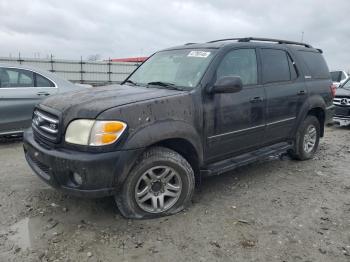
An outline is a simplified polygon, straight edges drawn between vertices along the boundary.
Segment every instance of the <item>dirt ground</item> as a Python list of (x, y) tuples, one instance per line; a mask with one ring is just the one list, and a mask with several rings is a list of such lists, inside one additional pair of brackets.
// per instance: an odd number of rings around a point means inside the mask
[(291, 160), (286, 157), (244, 167), (225, 175), (205, 179), (201, 187), (196, 191), (192, 206), (186, 211), (173, 216), (151, 220), (128, 220), (121, 217), (112, 198), (107, 198), (94, 200), (74, 198), (52, 189), (36, 177), (25, 162), (20, 141), (1, 141), (0, 146), (0, 261), (187, 261), (350, 261), (350, 128), (328, 127), (326, 131), (326, 137), (321, 141), (320, 148), (314, 160), (300, 162)]

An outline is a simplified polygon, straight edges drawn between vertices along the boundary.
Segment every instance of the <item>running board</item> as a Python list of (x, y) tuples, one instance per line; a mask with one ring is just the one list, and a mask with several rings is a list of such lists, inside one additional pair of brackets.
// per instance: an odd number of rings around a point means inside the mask
[(257, 161), (265, 159), (270, 156), (279, 155), (285, 152), (293, 147), (292, 144), (286, 142), (282, 142), (266, 147), (260, 148), (260, 149), (231, 158), (217, 162), (206, 167), (205, 169), (201, 170), (201, 175), (206, 176), (219, 175), (226, 172), (231, 171), (241, 166), (253, 163)]

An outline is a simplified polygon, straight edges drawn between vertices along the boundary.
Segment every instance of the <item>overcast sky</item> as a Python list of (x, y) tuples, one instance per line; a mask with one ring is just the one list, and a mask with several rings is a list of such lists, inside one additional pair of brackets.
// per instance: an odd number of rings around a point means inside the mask
[(304, 41), (324, 50), (325, 56), (331, 69), (350, 69), (350, 25), (349, 21), (350, 7), (350, 0), (331, 1), (311, 0), (268, 1), (256, 0), (235, 1), (231, 0), (198, 0), (176, 1), (146, 0), (142, 1), (126, 0), (76, 0), (0, 0), (0, 56), (16, 56), (20, 51), (22, 56), (29, 57), (37, 56), (44, 57), (51, 53), (57, 58), (67, 58), (74, 59), (85, 58), (92, 54), (99, 54), (104, 58), (114, 58), (136, 56), (146, 56), (160, 49), (189, 42), (200, 42), (229, 37), (255, 36), (277, 38), (299, 41), (304, 31)]

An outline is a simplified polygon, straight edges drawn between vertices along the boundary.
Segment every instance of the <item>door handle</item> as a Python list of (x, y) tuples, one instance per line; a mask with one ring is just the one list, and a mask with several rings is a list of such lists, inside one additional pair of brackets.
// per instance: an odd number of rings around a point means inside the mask
[(262, 102), (263, 101), (262, 97), (253, 97), (255, 98), (251, 98), (250, 101), (251, 103), (255, 103)]
[(306, 91), (305, 90), (301, 90), (296, 94), (301, 95), (305, 95), (306, 93)]
[(38, 92), (37, 95), (40, 96), (49, 96), (50, 94), (46, 92)]

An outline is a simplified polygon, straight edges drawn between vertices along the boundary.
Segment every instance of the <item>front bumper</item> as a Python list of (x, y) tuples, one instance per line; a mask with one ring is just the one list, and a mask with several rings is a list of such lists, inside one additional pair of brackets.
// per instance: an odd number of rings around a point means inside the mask
[[(53, 187), (76, 196), (89, 197), (102, 197), (115, 194), (118, 187), (121, 182), (120, 177), (126, 177), (125, 172), (129, 172), (132, 164), (137, 157), (140, 150), (132, 150), (101, 153), (93, 153), (81, 152), (59, 148), (61, 149), (46, 148), (35, 141), (32, 131), (28, 129), (23, 136), (25, 157), (28, 163), (33, 170), (40, 178)], [(78, 186), (73, 177), (74, 172), (79, 174), (82, 178), (82, 184)]]
[(333, 119), (333, 122), (339, 125), (340, 126), (349, 126), (350, 124), (350, 116), (348, 117), (339, 117), (335, 116)]

